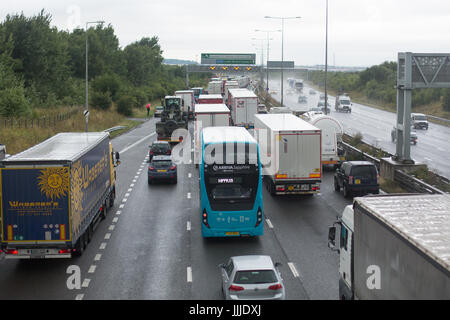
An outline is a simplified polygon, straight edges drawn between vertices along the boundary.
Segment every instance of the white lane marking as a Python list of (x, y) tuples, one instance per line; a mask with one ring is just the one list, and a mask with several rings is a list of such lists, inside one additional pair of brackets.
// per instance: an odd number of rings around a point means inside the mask
[(189, 221), (187, 221), (187, 231), (191, 231), (191, 222)]
[(188, 178), (191, 178), (192, 176), (192, 174), (190, 173), (188, 173)]
[(190, 283), (192, 282), (192, 269), (191, 267), (187, 267), (187, 282)]
[(125, 148), (119, 152), (121, 154), (127, 151), (132, 148), (141, 143), (147, 139), (155, 135), (157, 133), (155, 132), (152, 133), (142, 138), (131, 145)]
[(104, 239), (108, 240), (109, 238), (110, 240), (111, 234), (111, 233), (106, 233)]
[(77, 294), (75, 298), (75, 300), (83, 300), (84, 296), (84, 294)]
[(126, 191), (130, 192), (134, 189), (130, 188)]
[(269, 228), (273, 229), (273, 225), (270, 220), (271, 219), (266, 219), (266, 223), (268, 224)]
[(126, 198), (130, 196), (130, 193), (127, 193), (123, 196)]
[(297, 271), (297, 270), (292, 262), (288, 262), (288, 265), (295, 278), (298, 278), (299, 276), (298, 272)]
[(187, 198), (190, 199), (191, 199), (191, 193), (187, 193)]
[(124, 198), (122, 201), (122, 202), (126, 202), (127, 200), (127, 198)]
[(96, 265), (91, 265), (88, 271), (88, 273), (95, 273), (96, 267)]
[(89, 286), (90, 280), (91, 279), (84, 279), (83, 284), (82, 282), (82, 287), (85, 288), (87, 288)]
[(112, 221), (113, 223), (117, 223), (118, 219), (118, 217), (114, 217)]
[(124, 204), (122, 204), (118, 207), (120, 208), (124, 208)]
[(94, 258), (94, 261), (100, 261), (102, 254), (96, 254)]
[(114, 223), (113, 225), (110, 225), (109, 227), (109, 231), (113, 231), (115, 227)]
[(131, 185), (130, 183), (130, 188), (133, 188), (134, 187), (134, 183), (132, 183)]
[(116, 215), (120, 215), (121, 213), (121, 211), (119, 209), (116, 213)]
[(139, 177), (137, 174), (134, 178), (134, 179), (138, 179)]
[(102, 242), (99, 248), (100, 250), (104, 250), (106, 248), (107, 244), (106, 242)]

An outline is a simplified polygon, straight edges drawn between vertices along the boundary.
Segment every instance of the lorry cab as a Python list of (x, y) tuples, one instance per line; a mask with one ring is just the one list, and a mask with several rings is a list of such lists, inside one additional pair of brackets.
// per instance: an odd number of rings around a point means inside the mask
[(346, 112), (351, 113), (351, 107), (352, 105), (349, 95), (344, 93), (344, 94), (337, 97), (335, 101), (335, 110), (338, 112)]
[(427, 117), (425, 114), (419, 113), (411, 113), (411, 124), (414, 128), (415, 129), (423, 129), (428, 130), (428, 124)]
[[(330, 249), (339, 253), (339, 298), (342, 300), (350, 300), (354, 298), (352, 289), (353, 281), (353, 261), (352, 257), (353, 247), (354, 215), (353, 205), (347, 205), (345, 208), (341, 216), (337, 218), (337, 221), (329, 229), (328, 245)], [(337, 230), (339, 231), (339, 242), (336, 244), (336, 234)], [(340, 230), (336, 228), (336, 224), (340, 226)]]

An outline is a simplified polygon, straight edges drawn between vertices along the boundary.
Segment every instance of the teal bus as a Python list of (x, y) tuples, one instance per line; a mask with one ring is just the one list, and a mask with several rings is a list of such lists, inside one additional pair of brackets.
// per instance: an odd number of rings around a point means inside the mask
[(201, 139), (200, 186), (201, 226), (203, 237), (225, 237), (258, 236), (263, 235), (263, 208), (262, 185), (261, 166), (258, 143), (244, 127), (207, 127), (202, 130)]

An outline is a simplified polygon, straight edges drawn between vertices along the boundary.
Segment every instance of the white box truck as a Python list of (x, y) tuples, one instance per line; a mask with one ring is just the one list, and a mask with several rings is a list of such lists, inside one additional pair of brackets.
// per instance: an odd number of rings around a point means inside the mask
[(339, 147), (338, 143), (342, 141), (342, 137), (344, 133), (343, 125), (336, 119), (330, 116), (314, 113), (316, 112), (307, 112), (300, 117), (322, 130), (322, 166), (328, 165), (337, 166), (345, 159), (345, 151)]
[(223, 85), (222, 81), (210, 81), (208, 84), (208, 90), (207, 88), (208, 94), (217, 94), (221, 95), (222, 93), (222, 85)]
[(188, 119), (193, 119), (193, 115), (195, 102), (194, 91), (192, 90), (180, 90), (175, 92), (175, 96), (178, 96), (182, 98), (182, 110), (187, 116), (188, 114)]
[(255, 124), (254, 133), (258, 141), (260, 148), (261, 159), (263, 166), (263, 179), (267, 188), (272, 195), (277, 194), (283, 195), (290, 194), (315, 194), (320, 192), (320, 186), (322, 174), (321, 157), (321, 130), (307, 122), (291, 114), (257, 114), (255, 117)]
[(329, 230), (328, 246), (339, 253), (339, 299), (402, 300), (431, 299), (450, 300), (450, 195), (419, 195), (405, 194), (403, 195), (380, 195), (355, 198), (353, 205), (347, 206), (338, 220)]
[(230, 125), (230, 111), (228, 107), (224, 104), (197, 104), (195, 108), (194, 136), (194, 162), (197, 167), (200, 161), (199, 157), (201, 148), (200, 144), (201, 130), (207, 127), (215, 127), (219, 126), (221, 127)]
[(229, 89), (235, 89), (239, 88), (239, 85), (237, 81), (229, 80), (230, 81), (226, 81), (224, 88), (224, 100), (226, 105), (228, 105), (229, 97)]
[(232, 119), (232, 124), (235, 126), (241, 126), (247, 128), (254, 128), (254, 118), (258, 111), (258, 98), (255, 93), (247, 89), (229, 89), (229, 103)]

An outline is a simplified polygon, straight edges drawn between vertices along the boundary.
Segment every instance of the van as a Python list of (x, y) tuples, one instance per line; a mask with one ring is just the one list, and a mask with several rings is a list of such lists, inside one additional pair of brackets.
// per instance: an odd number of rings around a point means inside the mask
[(424, 129), (428, 130), (428, 124), (427, 117), (425, 114), (419, 113), (411, 113), (411, 125), (416, 129)]

